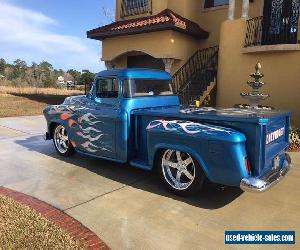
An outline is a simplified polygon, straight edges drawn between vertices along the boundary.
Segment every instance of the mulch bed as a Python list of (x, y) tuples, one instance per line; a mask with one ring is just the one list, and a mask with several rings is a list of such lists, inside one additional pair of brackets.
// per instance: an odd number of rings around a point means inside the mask
[(0, 187), (0, 195), (5, 196), (20, 204), (28, 207), (57, 226), (65, 232), (76, 242), (84, 249), (109, 249), (107, 245), (95, 234), (88, 229), (79, 222), (58, 209), (53, 207), (52, 206), (33, 197), (2, 187)]
[(289, 144), (288, 151), (289, 152), (300, 152), (300, 146), (299, 145), (295, 145), (291, 144), (290, 146)]

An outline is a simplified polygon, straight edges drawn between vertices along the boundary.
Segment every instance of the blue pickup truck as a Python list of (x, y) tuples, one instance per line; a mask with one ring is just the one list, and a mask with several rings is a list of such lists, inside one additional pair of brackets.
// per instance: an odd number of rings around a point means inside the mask
[(245, 191), (261, 192), (266, 190), (281, 180), (289, 170), (291, 165), (290, 157), (286, 152), (289, 140), (290, 113), (255, 109), (238, 109), (234, 108), (224, 109), (188, 107), (180, 107), (179, 98), (172, 92), (171, 75), (163, 71), (142, 69), (122, 69), (103, 71), (96, 75), (95, 81), (89, 94), (85, 96), (76, 96), (66, 98), (63, 104), (49, 106), (43, 111), (48, 125), (48, 130), (45, 135), (45, 139), (53, 139), (54, 145), (58, 153), (63, 156), (71, 156), (75, 151), (88, 155), (127, 164), (147, 170), (155, 169), (161, 179), (170, 190), (179, 195), (190, 195), (200, 190), (206, 178), (214, 183), (230, 186), (236, 186)]

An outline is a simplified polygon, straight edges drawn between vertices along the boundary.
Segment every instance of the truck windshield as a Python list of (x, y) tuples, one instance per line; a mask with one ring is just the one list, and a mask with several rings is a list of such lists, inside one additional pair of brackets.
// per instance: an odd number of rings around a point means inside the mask
[(161, 96), (172, 95), (174, 94), (172, 90), (171, 81), (167, 80), (145, 79), (129, 79), (123, 81), (123, 96), (127, 98), (135, 97), (150, 96)]

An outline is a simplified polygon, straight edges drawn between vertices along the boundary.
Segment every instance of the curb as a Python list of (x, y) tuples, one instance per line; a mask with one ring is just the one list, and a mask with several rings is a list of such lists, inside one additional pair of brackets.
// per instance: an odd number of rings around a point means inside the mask
[(45, 217), (50, 221), (57, 225), (65, 231), (74, 239), (79, 241), (85, 249), (97, 249), (106, 250), (110, 249), (98, 236), (83, 225), (78, 221), (68, 215), (62, 211), (46, 203), (28, 195), (14, 191), (8, 188), (0, 187), (0, 194), (8, 197), (14, 200), (19, 203), (27, 206), (31, 208)]

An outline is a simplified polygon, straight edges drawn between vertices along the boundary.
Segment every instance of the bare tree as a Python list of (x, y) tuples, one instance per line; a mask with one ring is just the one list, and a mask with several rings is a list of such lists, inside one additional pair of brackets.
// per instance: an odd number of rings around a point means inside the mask
[(110, 22), (114, 22), (115, 20), (115, 16), (114, 11), (113, 11), (110, 9), (103, 6), (102, 7), (102, 13)]

